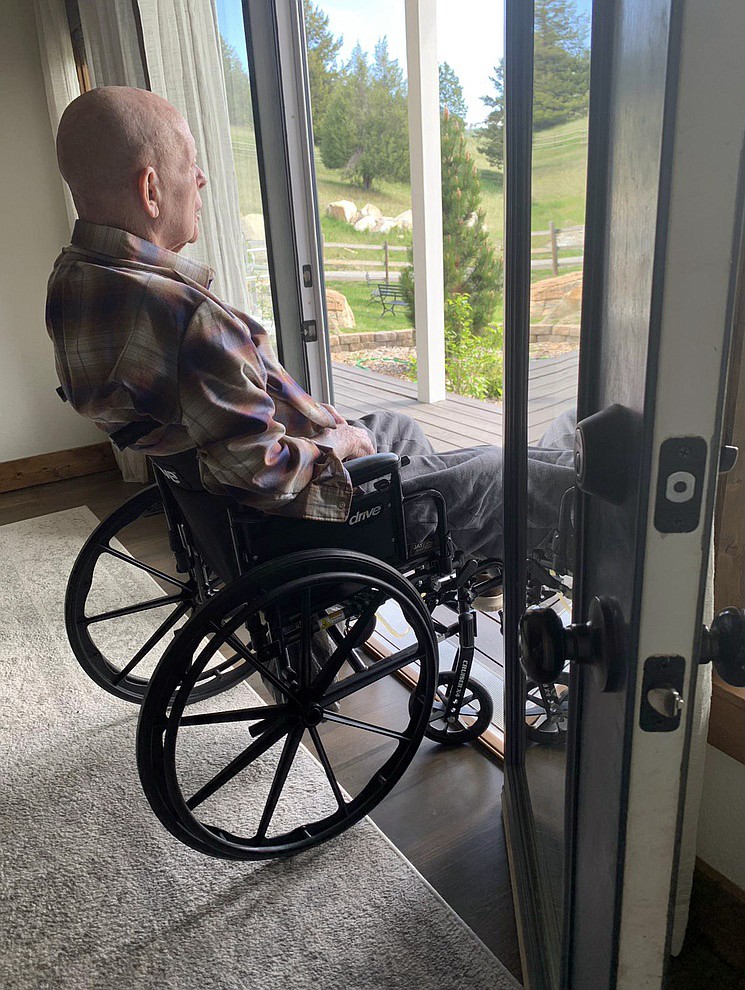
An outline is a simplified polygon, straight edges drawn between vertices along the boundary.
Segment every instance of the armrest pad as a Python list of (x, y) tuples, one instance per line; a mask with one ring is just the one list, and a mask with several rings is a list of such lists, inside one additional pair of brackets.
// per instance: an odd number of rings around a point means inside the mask
[(399, 467), (399, 456), (392, 452), (383, 452), (355, 459), (345, 462), (344, 466), (348, 470), (352, 484), (356, 486), (390, 474)]

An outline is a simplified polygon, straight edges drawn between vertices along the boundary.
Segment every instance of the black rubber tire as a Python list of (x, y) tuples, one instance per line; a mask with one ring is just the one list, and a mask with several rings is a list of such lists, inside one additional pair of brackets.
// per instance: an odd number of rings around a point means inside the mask
[[(437, 668), (437, 649), (430, 616), (412, 585), (394, 568), (370, 557), (347, 550), (300, 552), (263, 565), (237, 580), (205, 604), (161, 658), (141, 709), (137, 737), (137, 762), (144, 793), (161, 823), (180, 840), (198, 850), (220, 858), (254, 860), (293, 855), (336, 836), (368, 814), (396, 784), (415, 755), (425, 731), (434, 693)], [(260, 835), (261, 824), (251, 836), (238, 835), (223, 826), (216, 827), (201, 821), (193, 810), (202, 800), (186, 799), (182, 793), (177, 762), (177, 737), (183, 719), (201, 724), (249, 721), (257, 722), (256, 741), (266, 745), (306, 731), (309, 709), (322, 713), (321, 721), (342, 721), (332, 707), (334, 691), (347, 696), (364, 687), (383, 676), (394, 675), (395, 659), (384, 673), (385, 664), (331, 684), (316, 698), (313, 681), (304, 687), (299, 681), (288, 688), (287, 703), (277, 712), (278, 706), (267, 706), (265, 714), (255, 707), (226, 713), (186, 716), (183, 711), (202, 663), (209, 661), (209, 653), (199, 648), (208, 624), (222, 626), (225, 636), (243, 625), (252, 614), (270, 615), (273, 607), (304, 594), (317, 594), (325, 582), (330, 586), (366, 586), (398, 601), (418, 638), (416, 654), (420, 669), (419, 703), (410, 715), (406, 731), (395, 734), (398, 742), (394, 752), (352, 799), (326, 817), (268, 838)], [(197, 792), (204, 792), (237, 761), (233, 760)], [(254, 760), (253, 756), (225, 781), (230, 782)], [(414, 654), (398, 661), (400, 665), (413, 662)], [(301, 619), (294, 628), (302, 630), (306, 623)], [(242, 761), (250, 746), (238, 756)], [(307, 629), (312, 628), (309, 614)]]
[[(97, 564), (103, 552), (102, 548), (109, 545), (123, 529), (143, 517), (157, 514), (158, 506), (162, 506), (161, 495), (156, 484), (135, 494), (98, 525), (89, 536), (79, 553), (68, 580), (65, 599), (65, 625), (71, 648), (83, 670), (100, 687), (120, 699), (137, 704), (141, 703), (149, 685), (149, 678), (130, 673), (120, 680), (121, 668), (104, 655), (90, 634), (90, 626), (86, 620), (86, 607)], [(220, 677), (205, 677), (195, 688), (191, 701), (196, 701), (220, 693), (247, 676), (247, 672), (233, 671)], [(187, 577), (181, 581), (186, 617), (193, 613), (199, 608), (193, 584)]]
[[(477, 739), (491, 724), (494, 706), (492, 698), (485, 686), (470, 676), (467, 681), (464, 702), (471, 696), (473, 701), (467, 703), (471, 711), (465, 712), (465, 716), (475, 720), (468, 726), (460, 722), (450, 723), (441, 728), (435, 727), (441, 719), (433, 721), (433, 717), (440, 711), (444, 711), (444, 700), (441, 688), (445, 689), (445, 699), (447, 695), (447, 689), (456, 683), (456, 674), (452, 671), (441, 671), (438, 676), (437, 688), (431, 711), (428, 728), (425, 733), (427, 738), (443, 745), (460, 745)], [(415, 697), (413, 691), (410, 701)]]

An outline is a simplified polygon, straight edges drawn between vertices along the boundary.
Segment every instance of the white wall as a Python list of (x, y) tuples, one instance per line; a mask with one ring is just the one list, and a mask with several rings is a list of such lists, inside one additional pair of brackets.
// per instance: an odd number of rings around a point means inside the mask
[(699, 819), (699, 829), (697, 841), (697, 854), (705, 862), (745, 891), (745, 766), (711, 746), (707, 744), (705, 775)]
[(33, 6), (30, 0), (0, 0), (0, 166), (0, 425), (0, 462), (102, 441), (101, 432), (61, 402), (53, 390), (58, 384), (54, 367), (52, 347), (44, 325), (45, 286), (54, 260), (71, 233), (64, 205), (62, 181), (58, 173), (37, 42)]

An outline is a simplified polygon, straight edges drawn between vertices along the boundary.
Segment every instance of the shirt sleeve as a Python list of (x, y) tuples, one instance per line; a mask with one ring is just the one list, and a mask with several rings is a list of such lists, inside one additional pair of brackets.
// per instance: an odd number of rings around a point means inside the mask
[(230, 494), (240, 502), (266, 512), (324, 521), (345, 521), (353, 493), (349, 475), (336, 454), (306, 438), (288, 436), (283, 425), (275, 419), (275, 404), (266, 389), (266, 371), (248, 330), (236, 319), (208, 298), (195, 312), (183, 338), (179, 357), (178, 384), (182, 423), (197, 447), (203, 483), (208, 490)]

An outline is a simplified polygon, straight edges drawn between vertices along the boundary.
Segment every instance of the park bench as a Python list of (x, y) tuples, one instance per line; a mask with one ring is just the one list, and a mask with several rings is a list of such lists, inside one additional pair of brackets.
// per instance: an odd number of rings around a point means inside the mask
[(381, 317), (387, 312), (395, 313), (396, 307), (404, 307), (407, 305), (399, 288), (389, 284), (382, 283), (377, 286), (378, 293), (382, 308)]

